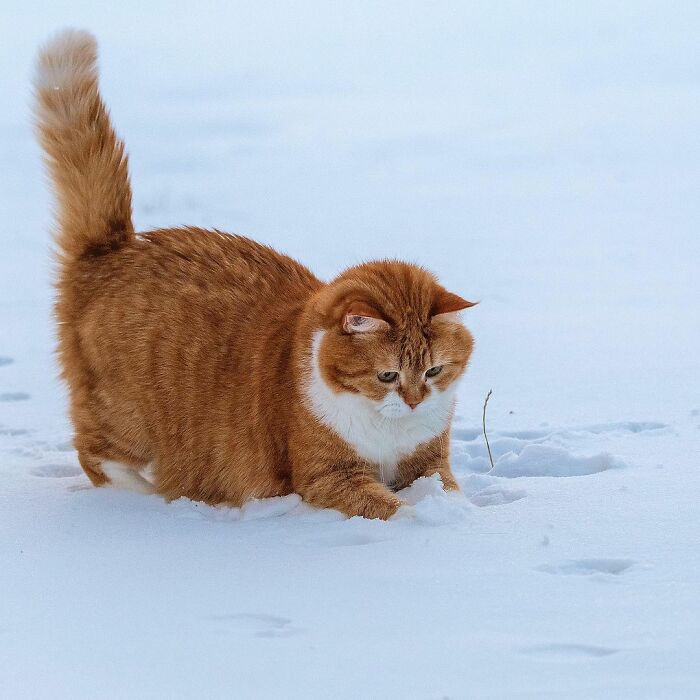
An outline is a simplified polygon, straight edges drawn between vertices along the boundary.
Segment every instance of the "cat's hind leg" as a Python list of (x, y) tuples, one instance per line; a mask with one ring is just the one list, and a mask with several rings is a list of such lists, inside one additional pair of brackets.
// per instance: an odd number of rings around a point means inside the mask
[(143, 476), (141, 472), (148, 469), (148, 463), (140, 467), (112, 459), (102, 459), (86, 452), (79, 452), (79, 461), (84, 471), (94, 486), (108, 486), (148, 494), (157, 493), (153, 483)]
[(149, 467), (150, 455), (142, 454), (136, 450), (117, 446), (114, 442), (121, 442), (116, 439), (109, 439), (100, 431), (93, 429), (89, 430), (78, 431), (75, 438), (75, 443), (80, 464), (88, 477), (94, 485), (99, 487), (108, 485), (142, 493), (154, 493), (155, 489), (150, 481), (140, 473)]
[(101, 469), (107, 478), (109, 485), (118, 488), (146, 494), (151, 494), (156, 493), (155, 486), (141, 474), (141, 469), (119, 462), (112, 460), (104, 460), (101, 465)]
[(102, 461), (86, 452), (82, 451), (79, 451), (78, 456), (81, 467), (92, 483), (93, 485), (97, 487), (105, 485), (109, 480), (102, 469)]
[(140, 474), (153, 460), (149, 442), (137, 413), (131, 406), (122, 402), (110, 401), (104, 397), (115, 394), (113, 390), (100, 392), (89, 390), (77, 381), (71, 395), (71, 415), (75, 428), (74, 446), (78, 452), (79, 462), (92, 484), (98, 487), (108, 485), (144, 493), (155, 493), (153, 485)]

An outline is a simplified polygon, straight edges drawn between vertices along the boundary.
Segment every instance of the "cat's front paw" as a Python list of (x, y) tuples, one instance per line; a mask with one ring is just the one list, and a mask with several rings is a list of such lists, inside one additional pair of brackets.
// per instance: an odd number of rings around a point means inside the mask
[(398, 498), (387, 496), (388, 497), (371, 495), (364, 498), (357, 505), (357, 510), (354, 514), (359, 515), (368, 519), (378, 519), (387, 520), (393, 516), (402, 504)]

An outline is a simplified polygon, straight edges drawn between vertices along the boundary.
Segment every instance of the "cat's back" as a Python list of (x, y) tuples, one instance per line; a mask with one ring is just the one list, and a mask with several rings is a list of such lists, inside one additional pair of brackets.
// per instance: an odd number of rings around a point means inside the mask
[(160, 229), (139, 235), (131, 253), (138, 268), (142, 265), (154, 276), (154, 280), (174, 287), (173, 291), (180, 289), (186, 293), (192, 285), (205, 292), (231, 293), (255, 305), (264, 301), (267, 295), (290, 300), (314, 291), (322, 284), (304, 265), (272, 248), (245, 237), (212, 230), (189, 227), (187, 228)]
[[(308, 269), (290, 257), (245, 237), (196, 228), (158, 229), (137, 235), (133, 242), (111, 253), (84, 258), (59, 285), (59, 320), (78, 331), (84, 351), (98, 366), (106, 362), (122, 364), (129, 357), (150, 363), (155, 354), (199, 354), (203, 359), (225, 345), (256, 356), (266, 337), (293, 335), (293, 320), (311, 296), (322, 284)], [(63, 307), (67, 313), (61, 313), (61, 301), (69, 298), (72, 302)]]
[(267, 307), (267, 314), (301, 303), (322, 284), (306, 267), (288, 256), (248, 238), (212, 230), (189, 227), (155, 230), (140, 234), (129, 245), (105, 255), (85, 257), (60, 286), (70, 286), (83, 309), (99, 307), (117, 298), (122, 306), (127, 299), (131, 309), (145, 307), (162, 310), (170, 304), (179, 302), (191, 307), (202, 305), (210, 309), (225, 309), (232, 316), (247, 315), (262, 306)]

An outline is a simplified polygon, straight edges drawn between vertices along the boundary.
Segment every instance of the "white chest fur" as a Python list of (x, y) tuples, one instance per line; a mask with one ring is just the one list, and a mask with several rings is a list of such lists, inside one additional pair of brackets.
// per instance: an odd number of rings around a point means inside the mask
[[(379, 412), (380, 405), (361, 395), (347, 392), (336, 393), (323, 381), (317, 357), (325, 331), (317, 331), (313, 336), (311, 370), (305, 389), (309, 407), (315, 416), (351, 446), (359, 456), (378, 466), (380, 478), (385, 484), (390, 484), (395, 480), (398, 463), (413, 453), (419, 445), (439, 435), (447, 426), (451, 417), (455, 398), (455, 382), (444, 392), (433, 389), (430, 394), (413, 412), (395, 417), (388, 417)], [(392, 398), (399, 399), (391, 396), (382, 404), (393, 403)]]

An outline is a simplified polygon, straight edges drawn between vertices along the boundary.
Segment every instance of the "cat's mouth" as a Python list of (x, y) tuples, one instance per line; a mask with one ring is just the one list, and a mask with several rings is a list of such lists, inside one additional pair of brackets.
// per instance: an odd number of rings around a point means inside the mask
[(425, 417), (427, 413), (431, 413), (431, 407), (433, 396), (429, 395), (422, 401), (410, 407), (396, 391), (391, 391), (380, 401), (375, 403), (375, 408), (383, 418), (395, 420), (408, 419)]
[(392, 402), (383, 402), (375, 407), (378, 413), (384, 418), (395, 419), (407, 418), (421, 414), (421, 407), (420, 405), (413, 409), (412, 409), (402, 401), (398, 402), (390, 401)]

